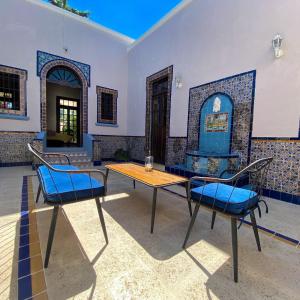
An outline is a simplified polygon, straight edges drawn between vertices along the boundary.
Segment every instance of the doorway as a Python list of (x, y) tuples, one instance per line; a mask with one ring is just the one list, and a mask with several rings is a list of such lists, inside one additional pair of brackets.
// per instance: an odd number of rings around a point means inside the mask
[(81, 127), (82, 107), (81, 103), (82, 95), (82, 83), (77, 74), (72, 70), (64, 66), (57, 66), (50, 70), (47, 75), (46, 87), (47, 127), (47, 147), (81, 147), (82, 143), (82, 131)]
[(61, 135), (66, 137), (64, 143), (70, 146), (79, 146), (80, 137), (79, 134), (79, 127), (80, 129), (79, 123), (80, 103), (79, 99), (69, 98), (62, 97), (58, 96), (56, 105), (57, 109), (57, 114), (56, 118), (57, 122), (56, 127), (56, 132)]
[(152, 85), (151, 113), (151, 152), (154, 158), (154, 162), (161, 164), (165, 164), (166, 147), (167, 127), (167, 116), (168, 94), (168, 90), (169, 86), (168, 81), (168, 76), (165, 77), (153, 82)]

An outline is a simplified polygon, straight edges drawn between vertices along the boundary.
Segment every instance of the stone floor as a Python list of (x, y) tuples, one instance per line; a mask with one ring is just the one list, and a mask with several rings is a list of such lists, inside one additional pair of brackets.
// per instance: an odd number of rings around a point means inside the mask
[[(159, 190), (154, 233), (150, 235), (150, 226), (152, 190), (138, 183), (134, 191), (131, 181), (119, 175), (110, 173), (108, 195), (103, 202), (104, 215), (110, 242), (106, 247), (94, 200), (64, 206), (60, 212), (48, 269), (43, 270), (41, 261), (45, 251), (52, 208), (40, 202), (31, 212), (30, 232), (31, 282), (34, 299), (203, 299), (299, 299), (300, 291), (299, 281), (300, 275), (300, 246), (278, 238), (272, 233), (267, 235), (265, 230), (260, 231), (262, 253), (257, 251), (252, 229), (244, 224), (239, 231), (239, 283), (234, 283), (232, 270), (230, 224), (227, 219), (221, 216), (217, 217), (214, 231), (210, 230), (211, 213), (201, 208), (186, 250), (181, 248), (189, 221), (187, 204), (182, 197), (164, 190)], [(34, 174), (29, 167), (0, 168), (0, 299), (17, 299), (20, 282), (28, 277), (19, 277), (18, 269), (20, 265), (19, 244), (23, 237), (20, 233), (20, 213), (23, 176)], [(263, 218), (257, 222), (265, 228), (282, 234), (293, 239), (300, 240), (300, 207), (271, 199), (267, 199), (271, 212), (267, 215), (263, 212)], [(32, 204), (37, 188), (37, 178), (28, 176), (28, 196)], [(183, 193), (182, 187), (174, 187), (171, 192)]]

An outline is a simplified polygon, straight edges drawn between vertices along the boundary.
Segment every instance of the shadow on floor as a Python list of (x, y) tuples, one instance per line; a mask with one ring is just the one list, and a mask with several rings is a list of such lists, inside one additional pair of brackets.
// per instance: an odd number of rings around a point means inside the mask
[[(58, 217), (56, 229), (48, 268), (45, 271), (48, 288), (48, 294), (51, 299), (62, 299), (71, 298), (90, 289), (88, 299), (92, 299), (96, 284), (96, 274), (93, 266), (105, 250), (106, 246), (105, 244), (99, 246), (100, 249), (91, 262), (86, 254), (84, 248), (77, 236), (63, 209), (60, 209)], [(44, 258), (46, 249), (48, 234), (52, 212), (52, 208), (37, 212), (38, 225), (43, 257)]]

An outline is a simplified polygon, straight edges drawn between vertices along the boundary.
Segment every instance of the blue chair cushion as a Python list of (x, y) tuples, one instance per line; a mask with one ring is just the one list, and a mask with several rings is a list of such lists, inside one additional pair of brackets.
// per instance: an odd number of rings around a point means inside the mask
[[(86, 174), (70, 174), (62, 172), (56, 172), (43, 165), (38, 168), (38, 176), (40, 180), (42, 187), (45, 201), (53, 203), (62, 203), (83, 200), (103, 196), (104, 194), (104, 185), (99, 181), (93, 178)], [(74, 166), (70, 165), (53, 165), (54, 168), (61, 170), (78, 170), (78, 168)]]
[(227, 213), (234, 214), (242, 214), (247, 211), (247, 209), (252, 207), (257, 204), (258, 200), (257, 193), (250, 190), (240, 188), (220, 183), (211, 183), (206, 185), (192, 189), (191, 192), (191, 198), (195, 201), (200, 201), (205, 204), (209, 206), (217, 208), (222, 209)]

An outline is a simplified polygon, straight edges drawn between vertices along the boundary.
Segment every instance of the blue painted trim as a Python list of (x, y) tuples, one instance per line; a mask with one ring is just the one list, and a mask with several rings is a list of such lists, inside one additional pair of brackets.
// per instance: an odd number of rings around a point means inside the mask
[(93, 149), (94, 137), (90, 134), (84, 133), (83, 136), (83, 147), (86, 151), (89, 157), (93, 158)]
[(274, 198), (274, 199), (290, 203), (298, 205), (300, 205), (300, 196), (278, 191), (267, 189), (263, 189), (263, 195), (267, 197)]
[(43, 131), (42, 131), (38, 133), (37, 134), (34, 140), (44, 140), (46, 133)]
[(10, 167), (25, 166), (31, 166), (32, 164), (32, 162), (16, 162), (4, 163), (0, 162), (0, 167)]
[[(39, 76), (40, 77), (43, 67), (48, 63), (55, 60), (61, 60), (69, 62), (75, 65), (81, 71), (83, 75), (86, 79), (88, 83), (88, 87), (90, 87), (91, 77), (91, 66), (87, 64), (70, 59), (56, 55), (46, 52), (38, 50), (37, 53), (37, 58), (36, 63), (37, 61), (37, 67), (36, 72), (37, 70), (37, 76)], [(45, 54), (51, 57), (52, 58), (48, 60), (40, 63), (40, 56), (41, 54)], [(87, 71), (84, 71), (85, 68), (87, 68)]]
[(230, 138), (229, 153), (231, 153), (232, 141), (233, 129), (234, 111), (234, 107), (235, 109), (234, 103), (232, 99), (228, 94), (221, 92), (217, 92), (212, 94), (205, 99), (201, 105), (200, 110), (199, 125), (198, 129), (199, 128), (198, 146), (198, 150), (199, 149), (200, 143), (200, 134), (201, 120), (202, 122), (201, 116), (201, 112), (205, 103), (212, 97), (219, 95), (221, 95), (227, 97), (230, 101), (232, 105), (231, 118), (230, 122), (231, 122), (230, 134)]
[(104, 123), (100, 122), (102, 123), (96, 122), (95, 124), (96, 126), (111, 127), (115, 127), (116, 128), (120, 126), (117, 124), (108, 123)]
[(253, 126), (254, 108), (254, 104), (256, 88), (256, 70), (254, 70), (252, 71), (253, 75), (252, 92), (251, 106), (250, 119), (250, 124), (248, 142), (248, 147), (247, 160), (247, 164), (251, 163), (250, 162), (251, 156), (251, 149), (252, 145), (251, 141), (252, 135)]
[(31, 119), (27, 116), (22, 115), (10, 114), (0, 113), (0, 119), (7, 119), (16, 120), (27, 121)]

